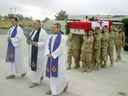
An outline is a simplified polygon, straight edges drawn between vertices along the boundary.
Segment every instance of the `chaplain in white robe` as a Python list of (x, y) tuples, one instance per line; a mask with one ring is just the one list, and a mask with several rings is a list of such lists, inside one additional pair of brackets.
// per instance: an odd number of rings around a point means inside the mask
[(12, 24), (12, 26), (9, 30), (8, 35), (7, 48), (6, 63), (8, 64), (8, 68), (9, 72), (7, 77), (5, 78), (8, 79), (13, 79), (18, 75), (20, 74), (22, 78), (23, 77), (26, 75), (26, 69), (24, 63), (21, 61), (23, 61), (21, 49), (23, 42), (22, 44), (23, 38), (23, 29), (19, 26), (18, 25), (18, 21), (16, 17), (14, 17), (10, 19), (10, 20)]
[(48, 79), (49, 79), (50, 83), (50, 89), (46, 94), (54, 96), (58, 96), (66, 91), (68, 86), (68, 83), (66, 79), (66, 73), (65, 75), (66, 71), (65, 73), (66, 67), (66, 59), (65, 52), (64, 48), (66, 44), (65, 43), (65, 39), (63, 33), (59, 30), (61, 29), (61, 25), (59, 23), (55, 23), (54, 25), (53, 23), (52, 30), (53, 34), (50, 36), (49, 37), (47, 41), (46, 49), (45, 54), (47, 56), (46, 69), (45, 74)]
[(40, 83), (41, 79), (43, 79), (44, 72), (44, 68), (46, 57), (44, 55), (45, 51), (44, 51), (46, 43), (48, 36), (46, 32), (42, 27), (41, 29), (41, 24), (40, 20), (35, 20), (33, 23), (33, 32), (31, 32), (30, 36), (29, 40), (30, 38), (29, 51), (29, 63), (31, 71), (30, 74), (31, 72), (31, 76), (32, 84), (30, 85), (30, 89), (31, 88), (38, 86)]

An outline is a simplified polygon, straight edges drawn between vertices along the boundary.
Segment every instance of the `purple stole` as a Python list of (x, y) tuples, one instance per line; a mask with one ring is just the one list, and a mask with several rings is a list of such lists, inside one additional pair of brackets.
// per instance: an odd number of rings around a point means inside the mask
[[(7, 51), (6, 62), (11, 62), (11, 63), (15, 62), (15, 48), (10, 40), (8, 43)], [(17, 25), (12, 32), (10, 35), (10, 31), (9, 34), (10, 36), (11, 34), (11, 38), (15, 38), (15, 37), (17, 33)]]
[[(59, 57), (55, 58), (51, 58), (53, 59), (48, 58), (46, 69), (46, 77), (50, 78), (51, 77), (58, 77), (58, 63)], [(53, 41), (53, 37), (50, 38), (48, 48), (49, 46), (49, 53), (51, 53), (55, 51), (56, 51), (56, 49), (60, 46), (62, 35), (62, 33), (60, 32), (58, 33), (53, 46), (53, 49), (51, 49), (51, 45)]]

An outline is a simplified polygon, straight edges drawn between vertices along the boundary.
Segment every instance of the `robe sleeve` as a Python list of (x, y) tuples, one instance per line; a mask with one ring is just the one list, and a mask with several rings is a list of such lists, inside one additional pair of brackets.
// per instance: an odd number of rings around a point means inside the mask
[(38, 43), (38, 47), (44, 47), (46, 44), (48, 36), (46, 32), (44, 30), (42, 31), (41, 32), (40, 39)]
[(14, 47), (17, 47), (20, 43), (23, 33), (23, 32), (22, 28), (18, 27), (17, 29), (17, 33), (15, 37), (13, 38), (11, 38), (12, 43)]
[(46, 57), (49, 53), (48, 45), (50, 36), (49, 35), (46, 41), (45, 50), (45, 54), (44, 54)]
[(61, 55), (63, 52), (64, 51), (63, 48), (65, 44), (64, 43), (64, 39), (62, 35), (62, 40), (60, 46), (53, 52), (50, 54), (52, 55), (54, 59)]
[(8, 36), (10, 36), (9, 32), (13, 29), (11, 27), (8, 31)]

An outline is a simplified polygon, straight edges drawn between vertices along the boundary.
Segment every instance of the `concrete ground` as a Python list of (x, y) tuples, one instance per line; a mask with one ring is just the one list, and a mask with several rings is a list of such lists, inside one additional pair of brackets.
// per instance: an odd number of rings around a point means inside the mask
[[(118, 63), (115, 63), (114, 67), (109, 67), (96, 72), (94, 71), (90, 73), (81, 73), (80, 70), (76, 70), (72, 69), (71, 71), (67, 71), (69, 83), (69, 88), (67, 92), (61, 96), (128, 96), (128, 53), (124, 52), (122, 52), (122, 61)], [(7, 74), (7, 66), (4, 61), (5, 57), (6, 49), (5, 45), (6, 41), (6, 35), (0, 35), (0, 96), (48, 96), (44, 93), (49, 89), (48, 84), (48, 82), (43, 80), (40, 86), (36, 88), (30, 89), (29, 86), (31, 83), (31, 82), (28, 75), (24, 78), (20, 78), (20, 77), (14, 80), (6, 80), (5, 78)], [(27, 64), (27, 60), (26, 53), (28, 52), (23, 51), (24, 55), (24, 60)]]

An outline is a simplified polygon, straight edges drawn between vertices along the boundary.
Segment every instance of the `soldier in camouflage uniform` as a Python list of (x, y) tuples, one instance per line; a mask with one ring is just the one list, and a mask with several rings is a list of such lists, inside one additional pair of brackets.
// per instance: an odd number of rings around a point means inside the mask
[(92, 60), (93, 48), (94, 38), (91, 30), (90, 32), (86, 33), (86, 35), (82, 38), (84, 39), (83, 44), (81, 50), (81, 54), (82, 68), (82, 72), (88, 72), (92, 70)]
[(73, 56), (72, 51), (71, 41), (72, 35), (70, 32), (68, 35), (68, 55), (67, 59), (68, 65), (67, 69), (70, 70), (71, 69), (72, 59)]
[(113, 27), (111, 27), (109, 32), (109, 36), (108, 47), (108, 56), (110, 57), (111, 67), (113, 65), (114, 61), (114, 49), (115, 41), (114, 43), (115, 39), (115, 33)]
[(68, 68), (66, 69), (71, 69), (72, 59), (73, 56), (75, 63), (75, 67), (74, 68), (76, 69), (80, 67), (80, 60), (81, 48), (83, 40), (83, 35), (81, 35), (70, 33), (69, 36), (69, 43), (70, 41), (68, 52)]
[(115, 37), (115, 41), (114, 39), (116, 45), (116, 37), (118, 32), (118, 28), (117, 30), (116, 26), (113, 26), (113, 30), (115, 34), (114, 33)]
[(108, 45), (109, 37), (109, 33), (107, 32), (109, 32), (107, 27), (105, 27), (107, 26), (103, 27), (102, 33), (101, 44), (101, 67), (104, 68), (106, 67), (107, 63), (107, 59), (108, 53), (107, 55), (108, 49)]
[(93, 68), (98, 70), (100, 67), (100, 63), (101, 59), (100, 61), (101, 49), (101, 32), (100, 27), (96, 27), (95, 30), (94, 39), (93, 52), (93, 65), (94, 63)]
[(121, 56), (120, 53), (122, 48), (124, 47), (125, 43), (125, 34), (124, 33), (120, 28), (116, 35), (116, 49), (117, 57), (116, 61), (117, 61), (121, 60)]

